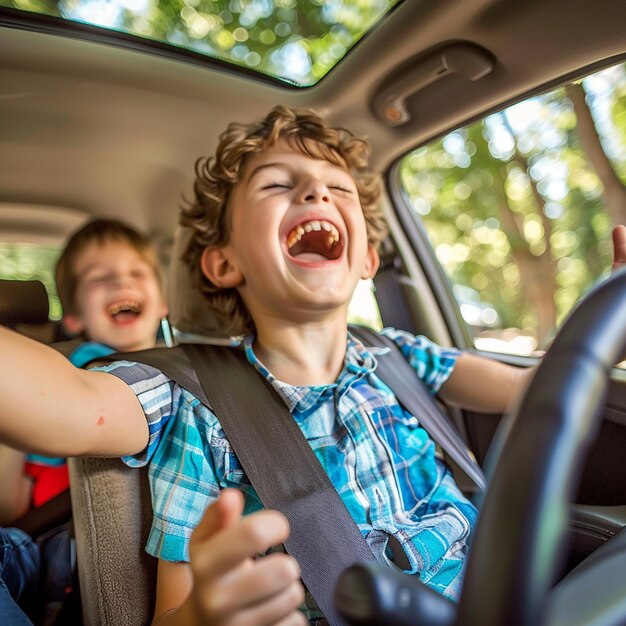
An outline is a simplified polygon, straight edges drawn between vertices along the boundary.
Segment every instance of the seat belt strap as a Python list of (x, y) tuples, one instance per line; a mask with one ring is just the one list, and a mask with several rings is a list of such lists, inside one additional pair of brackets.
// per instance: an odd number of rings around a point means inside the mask
[(50, 499), (40, 506), (32, 509), (28, 511), (15, 521), (10, 526), (18, 528), (35, 538), (42, 535), (49, 530), (71, 519), (72, 515), (72, 508), (69, 489), (66, 489)]
[(182, 344), (182, 348), (189, 359), (236, 454), (265, 507), (282, 511), (291, 523), (291, 533), (285, 544), (287, 551), (296, 557), (300, 565), (304, 582), (331, 626), (343, 624), (334, 607), (334, 590), (340, 574), (351, 565), (376, 561), (374, 556), (354, 521), (284, 402), (251, 366), (242, 351), (226, 347), (218, 347), (199, 344)]
[(366, 346), (390, 348), (386, 354), (378, 356), (378, 364), (376, 373), (394, 393), (401, 405), (417, 418), (420, 424), (452, 460), (462, 469), (481, 491), (485, 492), (487, 483), (483, 472), (467, 445), (449, 419), (440, 409), (414, 370), (404, 357), (400, 349), (390, 338), (364, 326), (350, 325), (350, 332)]
[(341, 573), (351, 565), (376, 562), (374, 555), (284, 402), (265, 380), (249, 363), (241, 349), (201, 344), (182, 344), (175, 348), (150, 350), (98, 359), (97, 363), (123, 358), (147, 364), (157, 368), (192, 393), (215, 413), (245, 472), (265, 507), (281, 511), (289, 520), (291, 532), (285, 543), (286, 550), (298, 560), (303, 581), (331, 626), (344, 626), (334, 607), (334, 589)]

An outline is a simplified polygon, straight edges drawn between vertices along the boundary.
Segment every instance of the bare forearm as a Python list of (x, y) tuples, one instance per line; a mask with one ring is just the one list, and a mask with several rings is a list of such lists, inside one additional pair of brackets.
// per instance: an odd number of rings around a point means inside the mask
[(60, 354), (50, 348), (0, 327), (0, 441), (18, 449), (55, 456), (74, 456), (90, 454), (113, 455), (134, 453), (140, 451), (147, 441), (147, 425), (140, 406), (131, 390), (119, 380), (107, 374), (83, 371), (75, 367)]
[(459, 359), (453, 373), (440, 390), (440, 397), (446, 402), (465, 409), (485, 413), (504, 413), (521, 395), (525, 389), (535, 369), (523, 369), (503, 364), (497, 361), (468, 354), (463, 354)]

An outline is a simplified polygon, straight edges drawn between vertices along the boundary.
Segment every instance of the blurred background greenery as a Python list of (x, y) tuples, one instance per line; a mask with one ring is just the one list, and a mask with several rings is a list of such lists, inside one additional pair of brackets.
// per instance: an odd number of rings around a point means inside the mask
[[(608, 272), (612, 261), (611, 228), (626, 221), (626, 65), (621, 64), (549, 93), (529, 99), (410, 153), (402, 162), (401, 177), (407, 200), (425, 227), (437, 257), (446, 270), (463, 306), (465, 292), (480, 293), (480, 307), (495, 310), (496, 316), (472, 324), (479, 338), (503, 338), (503, 329), (509, 329), (510, 340), (520, 335), (531, 340), (526, 352), (545, 347), (561, 320), (593, 283)], [(497, 347), (496, 342), (482, 341), (482, 347)]]
[(46, 14), (127, 32), (157, 40), (231, 62), (237, 65), (276, 77), (299, 86), (313, 85), (329, 71), (366, 32), (392, 8), (398, 4), (400, 0), (0, 0), (0, 5)]

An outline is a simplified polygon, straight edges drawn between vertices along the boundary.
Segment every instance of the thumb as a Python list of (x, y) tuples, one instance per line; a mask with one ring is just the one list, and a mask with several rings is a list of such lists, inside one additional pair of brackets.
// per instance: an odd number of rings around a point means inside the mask
[(220, 492), (218, 499), (211, 504), (206, 510), (202, 518), (196, 527), (192, 535), (193, 541), (203, 541), (209, 538), (219, 531), (230, 526), (235, 523), (240, 519), (243, 512), (244, 504), (244, 496), (238, 489), (225, 489)]

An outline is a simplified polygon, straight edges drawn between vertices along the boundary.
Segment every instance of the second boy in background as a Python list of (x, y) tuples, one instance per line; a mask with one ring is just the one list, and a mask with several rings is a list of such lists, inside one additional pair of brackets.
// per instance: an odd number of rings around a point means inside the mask
[[(63, 309), (63, 323), (68, 332), (84, 339), (69, 356), (70, 362), (79, 367), (96, 358), (116, 352), (125, 352), (154, 347), (161, 318), (166, 314), (160, 272), (155, 252), (147, 238), (123, 222), (110, 219), (96, 219), (86, 224), (71, 236), (57, 262), (55, 274), (56, 284)], [(0, 525), (7, 526), (29, 510), (41, 506), (69, 487), (66, 459), (25, 453), (0, 445), (0, 475), (4, 484), (0, 496)], [(5, 585), (14, 600), (29, 604), (36, 589), (40, 555), (36, 544), (24, 533), (16, 529), (0, 529), (0, 583)]]

